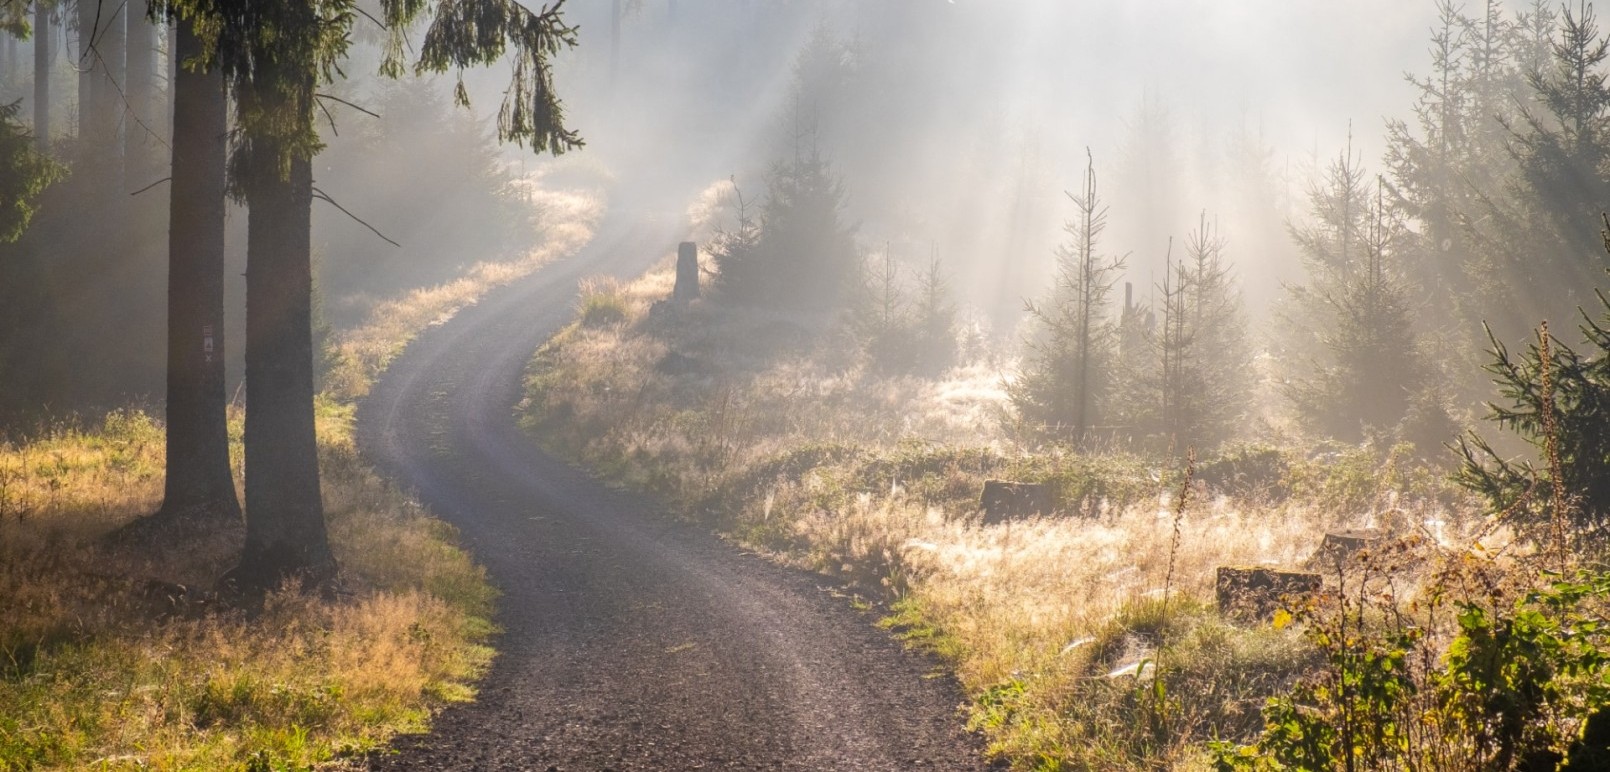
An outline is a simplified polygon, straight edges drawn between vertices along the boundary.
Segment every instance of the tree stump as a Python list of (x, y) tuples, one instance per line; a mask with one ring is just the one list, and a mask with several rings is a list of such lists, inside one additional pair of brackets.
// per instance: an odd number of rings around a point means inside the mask
[(699, 279), (698, 250), (695, 242), (683, 242), (679, 244), (673, 299), (678, 301), (687, 302), (698, 298), (700, 294)]
[(1277, 609), (1290, 606), (1318, 591), (1321, 586), (1321, 576), (1315, 573), (1288, 571), (1269, 568), (1224, 566), (1217, 569), (1216, 584), (1216, 599), (1221, 614), (1227, 619), (1245, 623), (1260, 623), (1270, 620)]
[(1307, 563), (1309, 568), (1329, 572), (1342, 572), (1355, 563), (1361, 554), (1378, 546), (1383, 543), (1384, 535), (1376, 529), (1351, 529), (1329, 532), (1325, 534), (1319, 547)]
[(1052, 489), (1048, 484), (1004, 481), (1000, 480), (987, 480), (984, 486), (980, 502), (984, 524), (997, 524), (1009, 520), (1049, 514), (1054, 510), (1055, 501)]

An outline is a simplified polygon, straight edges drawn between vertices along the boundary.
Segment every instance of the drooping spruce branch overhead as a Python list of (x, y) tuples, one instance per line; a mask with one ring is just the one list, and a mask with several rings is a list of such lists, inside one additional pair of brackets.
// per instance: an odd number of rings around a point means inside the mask
[[(564, 0), (533, 12), (513, 0), (442, 0), (436, 6), (434, 18), (424, 40), (416, 72), (441, 72), (496, 63), (510, 47), (514, 53), (512, 78), (499, 111), (498, 132), (500, 140), (529, 144), (533, 151), (559, 153), (584, 145), (578, 134), (564, 127), (563, 107), (552, 85), (551, 57), (576, 43), (576, 27), (565, 24), (560, 13)], [(419, 6), (423, 0), (385, 0), (388, 24), (393, 18), (392, 6)], [(460, 75), (454, 97), (460, 105), (468, 105), (469, 100)], [(388, 51), (401, 51), (396, 25)]]
[[(205, 54), (185, 66), (221, 71), (236, 95), (236, 128), (234, 132), (233, 183), (238, 195), (249, 157), (257, 153), (271, 153), (282, 176), (293, 156), (307, 157), (321, 150), (316, 124), (318, 87), (342, 77), (353, 25), (362, 12), (352, 0), (154, 0), (155, 17), (196, 20), (207, 44)], [(499, 112), (498, 138), (555, 155), (584, 145), (581, 137), (564, 125), (564, 109), (552, 82), (551, 57), (576, 44), (576, 27), (566, 24), (561, 14), (563, 0), (533, 11), (512, 0), (382, 0), (380, 20), (389, 33), (380, 73), (394, 78), (405, 74), (406, 29), (427, 14), (431, 20), (413, 68), (416, 73), (459, 72), (455, 98), (460, 105), (470, 104), (461, 73), (469, 67), (491, 65), (512, 52), (512, 75)]]

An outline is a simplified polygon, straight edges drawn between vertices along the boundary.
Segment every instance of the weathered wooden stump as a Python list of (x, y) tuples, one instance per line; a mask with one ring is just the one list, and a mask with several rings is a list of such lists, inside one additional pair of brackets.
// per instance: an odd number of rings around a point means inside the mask
[(1310, 568), (1330, 572), (1341, 572), (1353, 565), (1362, 554), (1383, 544), (1384, 535), (1377, 529), (1352, 529), (1329, 532), (1325, 534), (1319, 547), (1308, 562)]
[(1269, 620), (1277, 609), (1290, 606), (1321, 589), (1321, 576), (1315, 573), (1279, 570), (1273, 568), (1224, 566), (1217, 569), (1216, 584), (1216, 599), (1221, 615), (1232, 620), (1247, 623), (1257, 623)]
[(700, 358), (686, 355), (676, 351), (670, 351), (655, 364), (656, 371), (669, 375), (677, 376), (684, 375), (697, 375), (701, 376), (713, 374), (716, 370), (715, 366), (708, 361)]
[(673, 293), (673, 300), (686, 302), (698, 298), (700, 294), (699, 279), (698, 248), (695, 242), (683, 242), (679, 244), (675, 283)]
[(995, 524), (1011, 520), (1052, 513), (1055, 507), (1054, 493), (1050, 485), (1042, 483), (1032, 483), (995, 480), (986, 480), (980, 502), (985, 524)]

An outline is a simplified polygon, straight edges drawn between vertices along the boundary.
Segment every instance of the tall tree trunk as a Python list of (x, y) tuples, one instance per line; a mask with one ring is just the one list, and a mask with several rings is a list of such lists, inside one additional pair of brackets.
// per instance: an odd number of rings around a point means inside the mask
[[(299, 576), (318, 584), (332, 577), (335, 563), (329, 549), (321, 501), (313, 403), (314, 389), (311, 324), (311, 160), (293, 155), (287, 176), (281, 174), (276, 153), (260, 146), (247, 160), (246, 198), (249, 209), (248, 231), (246, 375), (248, 406), (245, 427), (245, 495), (247, 534), (241, 565), (232, 573), (241, 587), (267, 589), (286, 577)], [(287, 110), (290, 100), (259, 95), (260, 104)], [(271, 78), (262, 88), (273, 89)]]
[(36, 1), (34, 12), (34, 80), (33, 91), (34, 131), (37, 149), (42, 153), (48, 153), (50, 149), (50, 84), (49, 73), (51, 61), (51, 44), (50, 14), (44, 3)]
[(93, 49), (100, 0), (76, 0), (77, 23), (76, 36), (77, 43), (73, 52), (78, 73), (76, 101), (77, 107), (77, 135), (82, 143), (92, 141), (96, 122), (93, 116), (97, 102), (96, 91), (97, 76), (104, 71)]
[(149, 0), (127, 0), (125, 13), (127, 34), (125, 89), (128, 104), (124, 132), (124, 155), (130, 185), (137, 188), (152, 182), (145, 177), (153, 176), (155, 158), (153, 133), (157, 129), (153, 107), (153, 88), (157, 27), (148, 19)]
[[(165, 77), (166, 89), (164, 93), (165, 106), (161, 113), (171, 119), (177, 96), (177, 81), (184, 57), (179, 54), (179, 24), (171, 21), (166, 24), (165, 35), (164, 58), (161, 65)], [(171, 123), (167, 128), (170, 136), (172, 128)]]
[[(241, 513), (232, 477), (227, 433), (224, 332), (225, 221), (227, 101), (220, 73), (181, 70), (176, 76), (171, 190), (168, 301), (167, 409), (167, 475), (160, 517), (171, 519), (199, 516), (237, 520)], [(187, 21), (181, 25), (176, 45), (181, 58), (200, 54), (203, 44)]]
[(118, 0), (100, 0), (101, 29), (97, 31), (96, 43), (104, 69), (97, 83), (98, 104), (96, 111), (100, 124), (97, 130), (99, 141), (105, 143), (101, 149), (113, 162), (109, 169), (114, 177), (106, 187), (108, 192), (113, 195), (126, 191), (126, 176), (121, 157), (122, 146), (119, 140), (120, 132), (128, 122), (125, 95), (126, 20), (128, 16), (128, 5)]
[[(109, 161), (121, 154), (116, 135), (124, 115), (123, 75), (126, 40), (124, 26), (127, 9), (123, 3), (116, 0), (78, 0), (78, 37), (77, 66), (79, 70), (78, 118), (82, 152), (99, 161)], [(102, 188), (108, 193), (122, 190), (121, 164), (111, 171), (116, 178)]]

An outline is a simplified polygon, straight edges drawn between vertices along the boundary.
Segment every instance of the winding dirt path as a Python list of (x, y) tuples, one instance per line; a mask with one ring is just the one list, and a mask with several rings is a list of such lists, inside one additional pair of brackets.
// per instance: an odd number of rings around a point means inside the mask
[(651, 502), (607, 487), (538, 449), (512, 425), (523, 367), (537, 347), (571, 318), (577, 279), (592, 274), (633, 277), (675, 244), (681, 227), (624, 215), (605, 222), (590, 247), (492, 295), (418, 338), (384, 376), (359, 411), (359, 439), (367, 455), (462, 531), (464, 539), (501, 590), (499, 655), (475, 703), (450, 708), (438, 717), (432, 734), (399, 739), (395, 753), (370, 759), (374, 769), (553, 770), (685, 770), (712, 769), (841, 770), (983, 769), (981, 744), (962, 729), (961, 697), (951, 678), (935, 676), (936, 662), (902, 648), (829, 591), (821, 577), (772, 565), (701, 532), (650, 516)]

